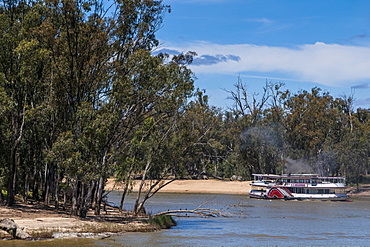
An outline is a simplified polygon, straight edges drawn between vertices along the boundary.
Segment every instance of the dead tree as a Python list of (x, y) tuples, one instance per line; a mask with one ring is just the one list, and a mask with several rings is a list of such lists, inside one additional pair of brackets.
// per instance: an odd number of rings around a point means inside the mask
[(227, 217), (227, 215), (222, 212), (222, 211), (214, 209), (208, 208), (198, 208), (191, 210), (185, 209), (175, 210), (171, 210), (158, 213), (152, 216), (154, 216), (154, 217), (163, 215), (180, 216), (184, 216), (197, 215), (203, 217)]
[(215, 209), (202, 207), (207, 203), (203, 202), (198, 208), (187, 210), (189, 209), (170, 210), (158, 213), (152, 216), (168, 215), (175, 216), (190, 216), (211, 217), (228, 217), (232, 215), (233, 214), (227, 213), (226, 213), (229, 209), (239, 206), (237, 205), (227, 205), (225, 208), (221, 209)]

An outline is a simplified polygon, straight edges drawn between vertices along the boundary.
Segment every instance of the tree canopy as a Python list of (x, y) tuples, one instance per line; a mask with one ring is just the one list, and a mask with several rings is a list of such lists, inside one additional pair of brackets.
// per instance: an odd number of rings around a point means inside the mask
[[(353, 97), (336, 98), (318, 88), (298, 92), (282, 91), (284, 84), (267, 82), (261, 95), (250, 92), (239, 78), (230, 94), (234, 106), (229, 109), (221, 109), (209, 105), (205, 90), (193, 88), (195, 78), (188, 66), (196, 54), (192, 52), (171, 56), (167, 54), (152, 54), (159, 44), (155, 35), (170, 7), (160, 1), (118, 0), (107, 3), (103, 1), (72, 0), (22, 1), (2, 1), (0, 8), (0, 169), (0, 202), (12, 206), (17, 196), (25, 201), (30, 199), (42, 201), (48, 205), (53, 203), (56, 208), (70, 206), (71, 214), (85, 217), (88, 209), (93, 209), (98, 216), (105, 195), (104, 186), (108, 178), (113, 176), (126, 185), (121, 202), (122, 207), (125, 195), (129, 192), (133, 182), (141, 182), (144, 193), (138, 193), (134, 212), (141, 213), (145, 202), (163, 186), (174, 179), (214, 177), (224, 179), (249, 179), (252, 173), (314, 172), (324, 175), (346, 175), (351, 183), (359, 183), (369, 172), (370, 109), (353, 110)], [(144, 181), (153, 181), (145, 188)]]

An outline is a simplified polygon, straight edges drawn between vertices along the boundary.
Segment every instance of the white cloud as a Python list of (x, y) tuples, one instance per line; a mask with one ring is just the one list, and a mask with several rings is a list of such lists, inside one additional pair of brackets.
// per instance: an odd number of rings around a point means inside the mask
[(246, 19), (247, 22), (254, 22), (258, 23), (269, 24), (273, 22), (273, 21), (266, 18), (252, 18), (250, 19)]
[(260, 46), (248, 44), (226, 45), (222, 45), (203, 42), (199, 42), (182, 46), (166, 47), (184, 52), (189, 51), (195, 51), (200, 56), (236, 56), (240, 58), (239, 60), (228, 59), (222, 60), (217, 63), (212, 63), (189, 67), (196, 73), (228, 74), (243, 73), (253, 74), (253, 72), (264, 73), (262, 72), (270, 73), (277, 72), (284, 75), (291, 80), (315, 82), (327, 86), (341, 86), (355, 82), (362, 81), (370, 78), (370, 47), (353, 46), (349, 46), (334, 44), (327, 44), (319, 42), (312, 44), (301, 45), (293, 48), (282, 47)]

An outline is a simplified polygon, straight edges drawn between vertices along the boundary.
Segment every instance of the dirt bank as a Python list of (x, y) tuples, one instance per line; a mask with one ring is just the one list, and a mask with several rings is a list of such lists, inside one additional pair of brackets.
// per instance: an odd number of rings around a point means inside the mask
[[(23, 227), (25, 232), (37, 239), (42, 238), (63, 238), (76, 237), (78, 232), (80, 237), (88, 237), (103, 238), (118, 233), (137, 231), (152, 231), (157, 228), (147, 223), (148, 217), (143, 217), (135, 216), (130, 212), (119, 213), (118, 209), (107, 206), (105, 211), (102, 211), (100, 216), (95, 216), (91, 210), (85, 219), (69, 215), (68, 211), (56, 210), (52, 207), (47, 207), (40, 203), (33, 202), (32, 204), (26, 204), (18, 202), (12, 207), (8, 207), (4, 206), (0, 207), (0, 219), (7, 218), (13, 219), (19, 227)], [(4, 231), (0, 231), (0, 238), (10, 239), (12, 236)], [(98, 234), (98, 233), (108, 232), (108, 234)], [(85, 233), (92, 233), (90, 234), (83, 234)]]

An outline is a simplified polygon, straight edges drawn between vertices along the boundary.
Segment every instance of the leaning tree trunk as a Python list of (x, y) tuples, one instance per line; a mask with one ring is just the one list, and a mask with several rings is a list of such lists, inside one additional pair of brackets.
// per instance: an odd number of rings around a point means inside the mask
[(129, 186), (128, 180), (127, 182), (126, 180), (125, 187), (123, 193), (121, 197), (120, 203), (119, 212), (122, 213), (124, 203), (125, 197), (127, 193)]
[(143, 203), (139, 203), (141, 195), (142, 190), (145, 183), (146, 177), (147, 172), (150, 170), (151, 160), (152, 159), (149, 159), (146, 165), (142, 178), (137, 195), (134, 207), (134, 212), (137, 216), (142, 209), (144, 204)]
[(131, 165), (130, 168), (127, 173), (126, 177), (124, 181), (125, 183), (125, 187), (122, 195), (121, 197), (119, 210), (121, 214), (122, 213), (124, 202), (126, 196), (129, 189), (131, 179), (131, 175), (133, 170), (133, 165)]
[(107, 158), (108, 150), (104, 150), (104, 155), (102, 159), (102, 169), (99, 180), (97, 188), (96, 196), (95, 201), (95, 209), (94, 214), (96, 215), (100, 215), (100, 212), (104, 187), (105, 183), (106, 175), (105, 175), (107, 160), (106, 160)]

